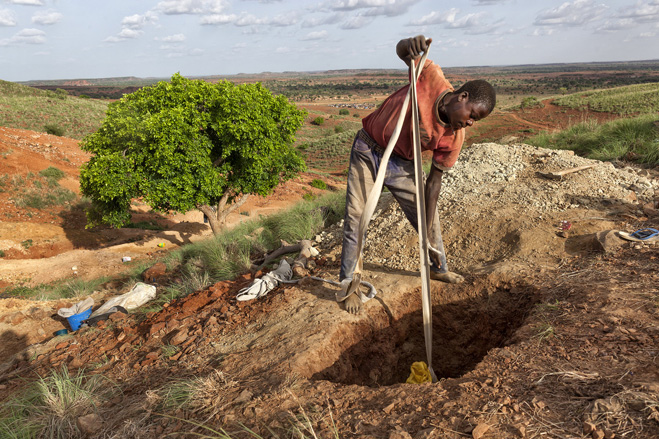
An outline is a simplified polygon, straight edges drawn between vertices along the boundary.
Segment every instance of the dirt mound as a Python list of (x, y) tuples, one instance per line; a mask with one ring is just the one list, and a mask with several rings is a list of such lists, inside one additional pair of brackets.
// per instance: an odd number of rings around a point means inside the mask
[[(237, 302), (234, 295), (255, 276), (220, 283), (170, 303), (160, 312), (140, 315), (115, 314), (97, 326), (66, 337), (51, 337), (52, 331), (66, 325), (52, 314), (63, 303), (17, 308), (0, 316), (0, 331), (18, 336), (20, 325), (41, 323), (42, 337), (5, 345), (5, 356), (15, 353), (0, 369), (0, 398), (24, 388), (26, 379), (59, 367), (104, 374), (120, 387), (122, 392), (99, 407), (105, 437), (155, 437), (199, 430), (185, 419), (234, 430), (240, 423), (263, 435), (288, 432), (292, 417), (305, 410), (317, 435), (329, 438), (336, 428), (341, 437), (486, 438), (541, 437), (657, 437), (659, 431), (656, 309), (659, 245), (624, 242), (606, 231), (657, 225), (656, 211), (658, 180), (644, 171), (586, 160), (568, 153), (539, 149), (524, 145), (479, 144), (465, 149), (456, 168), (446, 175), (439, 208), (450, 267), (466, 275), (467, 282), (458, 286), (433, 282), (433, 363), (441, 382), (421, 385), (403, 385), (412, 362), (425, 360), (421, 322), (416, 235), (395, 203), (385, 193), (370, 227), (365, 250), (365, 278), (378, 287), (378, 294), (357, 317), (344, 312), (334, 300), (334, 287), (311, 280), (281, 287), (256, 302)], [(319, 254), (311, 274), (329, 279), (337, 279), (342, 228), (338, 224), (316, 237)], [(204, 379), (206, 395), (175, 411), (176, 418), (163, 417), (167, 385)], [(583, 165), (596, 164), (593, 168), (566, 175), (562, 180), (548, 180), (539, 174)]]

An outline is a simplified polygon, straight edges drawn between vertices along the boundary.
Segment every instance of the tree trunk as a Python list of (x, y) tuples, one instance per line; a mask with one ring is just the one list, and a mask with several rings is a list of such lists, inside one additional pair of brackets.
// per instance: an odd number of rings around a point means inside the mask
[(227, 206), (228, 194), (225, 194), (220, 200), (216, 208), (213, 208), (208, 205), (201, 205), (198, 207), (208, 220), (209, 225), (214, 235), (218, 235), (224, 228), (226, 224), (226, 219), (229, 214), (245, 203), (249, 196), (249, 194), (243, 194), (240, 198)]

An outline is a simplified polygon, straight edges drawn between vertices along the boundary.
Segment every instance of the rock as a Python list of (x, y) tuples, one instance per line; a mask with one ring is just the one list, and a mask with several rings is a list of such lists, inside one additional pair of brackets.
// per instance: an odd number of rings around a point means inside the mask
[(512, 426), (514, 432), (518, 437), (522, 438), (526, 438), (526, 427), (522, 424), (516, 424)]
[(166, 324), (165, 322), (160, 322), (152, 325), (149, 330), (149, 334), (152, 335), (158, 332), (162, 329), (164, 329)]
[(622, 247), (625, 242), (624, 240), (620, 238), (614, 230), (608, 230), (596, 233), (596, 238), (601, 247), (601, 250), (607, 253), (614, 253)]
[(183, 329), (182, 330), (178, 330), (175, 335), (171, 337), (170, 342), (170, 343), (174, 345), (178, 345), (182, 343), (187, 340), (188, 336), (187, 330)]
[(403, 430), (397, 430), (399, 429), (392, 431), (389, 435), (389, 439), (412, 439), (412, 436), (407, 432)]
[(153, 266), (142, 273), (142, 277), (144, 282), (151, 283), (155, 282), (158, 278), (166, 274), (167, 268), (165, 264), (160, 261)]
[(616, 436), (614, 432), (610, 430), (604, 430), (604, 439), (615, 439), (615, 435)]
[(253, 395), (249, 390), (245, 389), (240, 394), (234, 401), (235, 404), (243, 403), (247, 402), (251, 400)]
[(489, 425), (485, 423), (481, 423), (476, 426), (472, 432), (472, 437), (475, 439), (481, 439), (484, 435), (490, 428), (490, 425)]
[(601, 430), (597, 429), (591, 433), (591, 437), (594, 439), (604, 439), (604, 432)]
[(582, 429), (584, 434), (588, 434), (592, 433), (596, 429), (595, 425), (589, 422), (584, 422), (582, 426)]
[(110, 314), (108, 317), (109, 320), (114, 322), (125, 319), (129, 316), (125, 313), (121, 312), (117, 312)]
[(390, 414), (394, 407), (395, 407), (395, 403), (391, 403), (382, 410), (387, 414)]
[(92, 414), (85, 415), (77, 418), (76, 424), (81, 433), (85, 436), (92, 436), (96, 434), (102, 427), (103, 421), (101, 417), (97, 414), (92, 413)]

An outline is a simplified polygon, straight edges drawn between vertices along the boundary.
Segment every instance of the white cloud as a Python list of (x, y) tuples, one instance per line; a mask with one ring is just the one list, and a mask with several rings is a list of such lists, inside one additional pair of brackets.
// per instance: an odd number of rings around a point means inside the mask
[(365, 10), (363, 15), (376, 16), (384, 15), (390, 17), (402, 15), (408, 11), (409, 7), (419, 2), (421, 0), (332, 0), (327, 3), (328, 8), (335, 11), (344, 11)]
[(204, 25), (219, 25), (228, 24), (232, 23), (237, 20), (238, 16), (234, 14), (214, 14), (212, 15), (206, 15), (200, 19), (200, 23)]
[(178, 34), (164, 37), (162, 40), (164, 42), (182, 42), (186, 40), (186, 38), (184, 34)]
[(136, 29), (124, 28), (115, 36), (108, 37), (103, 41), (108, 42), (119, 42), (124, 41), (128, 39), (135, 39), (142, 35), (144, 31)]
[(27, 44), (43, 44), (47, 41), (45, 37), (46, 33), (38, 29), (31, 28), (27, 28), (20, 31), (13, 36), (7, 39), (0, 40), (0, 46), (18, 45)]
[(566, 2), (558, 7), (544, 10), (536, 18), (534, 24), (541, 26), (553, 25), (566, 26), (581, 26), (597, 20), (601, 18), (608, 7), (603, 4), (596, 4), (594, 0), (575, 0), (572, 2)]
[(309, 18), (305, 18), (300, 25), (305, 28), (312, 27), (316, 27), (318, 26), (335, 24), (341, 21), (345, 15), (342, 13), (334, 13), (321, 18), (317, 18), (313, 17)]
[(275, 49), (275, 53), (287, 54), (293, 51), (288, 47), (284, 47), (286, 46), (282, 47), (279, 47)]
[(297, 14), (293, 13), (284, 14), (278, 15), (269, 20), (268, 24), (279, 27), (287, 27), (292, 25), (297, 24), (298, 20)]
[(235, 25), (240, 27), (247, 26), (263, 25), (267, 24), (267, 19), (257, 17), (251, 14), (244, 13), (239, 16), (234, 22)]
[(0, 26), (15, 26), (17, 23), (16, 17), (12, 11), (7, 9), (0, 9)]
[(502, 4), (507, 2), (510, 0), (474, 0), (473, 2), (477, 5), (489, 5)]
[(328, 32), (326, 30), (322, 30), (322, 31), (311, 32), (306, 35), (302, 40), (306, 41), (315, 40), (319, 40), (324, 39), (328, 36)]
[(349, 30), (362, 28), (373, 22), (374, 18), (371, 16), (358, 15), (348, 19), (348, 20), (341, 25), (341, 28)]
[(50, 11), (45, 11), (37, 12), (31, 19), (33, 23), (38, 24), (45, 25), (49, 25), (54, 24), (62, 20), (63, 16), (62, 14), (58, 12), (53, 10), (48, 10)]
[(624, 18), (628, 18), (638, 22), (655, 22), (659, 21), (659, 0), (653, 1), (637, 1), (633, 7), (620, 10), (618, 16)]
[(423, 26), (428, 25), (443, 24), (451, 22), (454, 22), (456, 17), (460, 10), (455, 8), (451, 8), (450, 10), (443, 12), (433, 11), (429, 14), (424, 16), (418, 20), (414, 20), (409, 23), (410, 26)]
[(137, 29), (141, 29), (145, 26), (157, 22), (158, 18), (156, 14), (150, 11), (149, 11), (144, 14), (136, 14), (129, 16), (124, 17), (121, 23), (123, 28)]
[(14, 4), (30, 5), (35, 6), (42, 6), (46, 3), (42, 0), (8, 0), (9, 3)]
[(637, 25), (633, 20), (629, 19), (621, 19), (613, 21), (607, 20), (602, 25), (597, 28), (597, 31), (609, 32), (613, 32), (621, 30), (625, 30), (633, 28), (637, 26)]
[(203, 15), (208, 14), (221, 14), (228, 6), (228, 2), (225, 0), (166, 0), (158, 3), (155, 9), (167, 15), (188, 14), (199, 14)]

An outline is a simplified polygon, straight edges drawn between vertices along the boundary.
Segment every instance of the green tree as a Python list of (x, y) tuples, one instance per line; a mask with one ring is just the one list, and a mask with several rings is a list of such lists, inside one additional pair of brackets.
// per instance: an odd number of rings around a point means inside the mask
[(81, 147), (94, 155), (81, 169), (81, 191), (93, 201), (87, 215), (88, 227), (104, 224), (120, 227), (129, 223), (131, 199), (140, 197), (155, 210), (160, 212), (200, 210), (205, 214), (214, 233), (218, 233), (224, 225), (228, 214), (244, 203), (250, 194), (266, 195), (281, 182), (290, 179), (305, 169), (305, 164), (292, 146), (296, 132), (307, 114), (287, 101), (284, 96), (275, 96), (260, 84), (235, 85), (225, 80), (214, 84), (199, 80), (190, 80), (176, 73), (169, 82), (163, 81), (130, 94), (109, 105), (106, 117), (98, 131), (86, 137)]

